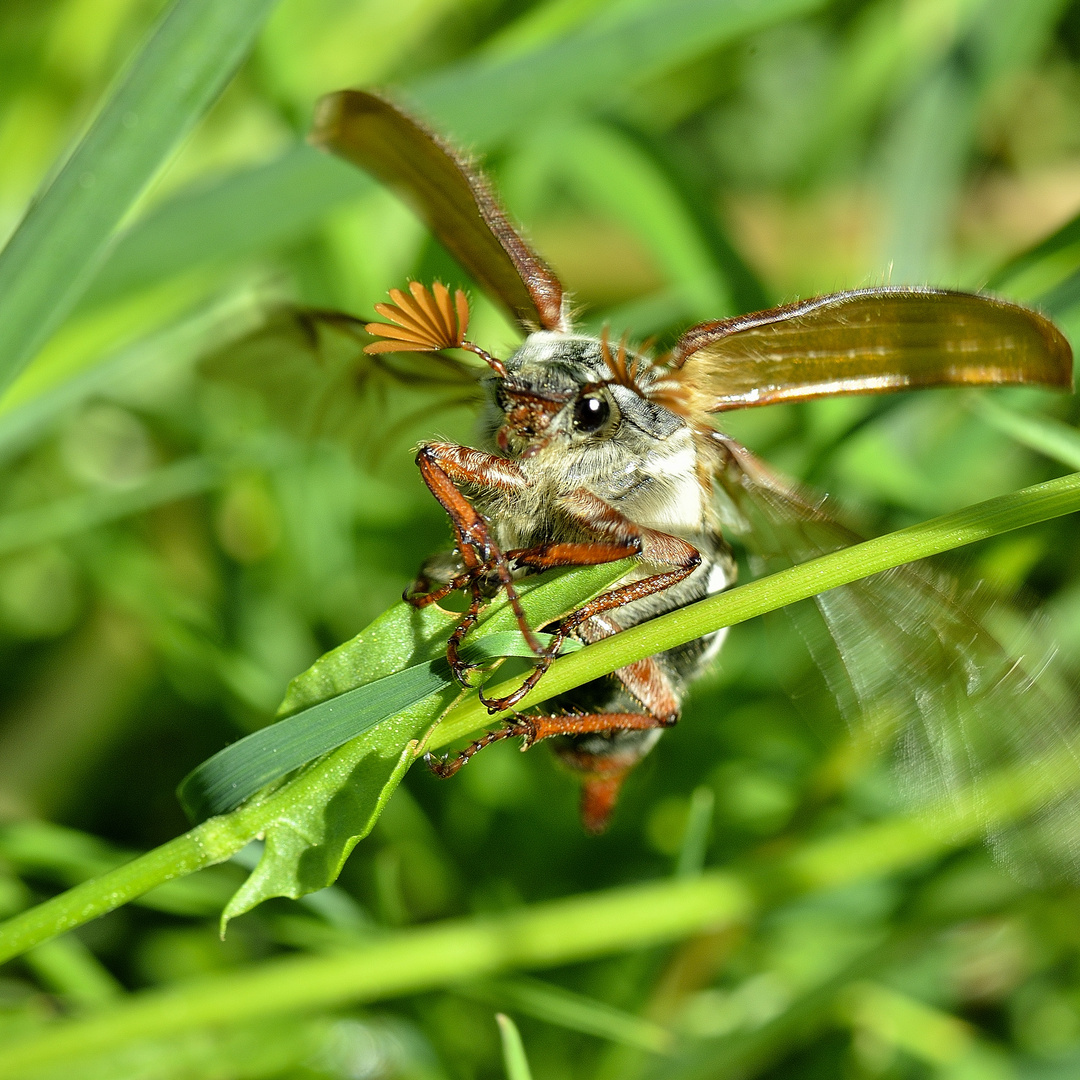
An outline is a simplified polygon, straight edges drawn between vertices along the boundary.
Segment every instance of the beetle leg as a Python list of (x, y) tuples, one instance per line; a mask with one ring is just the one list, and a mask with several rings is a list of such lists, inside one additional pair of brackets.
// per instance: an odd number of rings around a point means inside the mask
[[(646, 710), (639, 713), (622, 712), (574, 714), (517, 715), (500, 729), (486, 734), (452, 757), (437, 759), (430, 755), (424, 760), (439, 777), (451, 777), (482, 749), (495, 742), (518, 735), (523, 738), (523, 751), (536, 742), (555, 736), (577, 736), (625, 731), (647, 731), (674, 726), (679, 717), (679, 701), (668, 677), (654, 658), (646, 658), (617, 670), (614, 674)], [(582, 777), (581, 817), (585, 830), (597, 834), (606, 828), (625, 777), (646, 751), (640, 748), (612, 743), (610, 751), (589, 750), (573, 743), (557, 748), (558, 757)], [(578, 635), (590, 644), (618, 632), (621, 628), (611, 616), (593, 616), (578, 629)]]
[(605, 713), (546, 715), (537, 716), (520, 714), (508, 721), (502, 728), (486, 734), (452, 757), (437, 759), (432, 754), (425, 755), (425, 762), (434, 773), (443, 778), (451, 777), (481, 750), (498, 741), (519, 736), (523, 738), (522, 750), (527, 750), (537, 742), (557, 735), (576, 735), (614, 731), (647, 730), (671, 726), (676, 722), (677, 717), (666, 722), (649, 714), (628, 712), (624, 713)]
[(495, 542), (486, 521), (456, 485), (467, 484), (509, 493), (523, 490), (529, 484), (518, 466), (509, 460), (469, 448), (450, 444), (422, 444), (416, 459), (423, 480), (450, 517), (457, 549), (465, 568), (465, 572), (427, 594), (408, 591), (404, 599), (419, 608), (443, 598), (456, 588), (471, 587), (473, 596), (471, 605), (452, 636), (448, 648), (448, 661), (455, 676), (464, 685), (468, 685), (468, 672), (474, 667), (461, 660), (457, 650), (461, 642), (477, 620), (487, 580), (493, 577), (504, 590), (522, 634), (534, 653), (540, 655), (545, 651), (527, 621), (514, 585), (511, 564)]
[(665, 590), (685, 579), (700, 565), (701, 556), (695, 547), (681, 538), (637, 525), (599, 498), (582, 489), (561, 500), (560, 506), (579, 524), (599, 534), (598, 540), (591, 542), (554, 542), (508, 553), (515, 565), (539, 571), (561, 566), (593, 565), (637, 554), (647, 563), (672, 566), (670, 570), (625, 584), (600, 595), (565, 618), (553, 633), (549, 644), (540, 654), (536, 667), (515, 691), (503, 698), (482, 700), (491, 714), (513, 708), (539, 681), (571, 632), (601, 614)]

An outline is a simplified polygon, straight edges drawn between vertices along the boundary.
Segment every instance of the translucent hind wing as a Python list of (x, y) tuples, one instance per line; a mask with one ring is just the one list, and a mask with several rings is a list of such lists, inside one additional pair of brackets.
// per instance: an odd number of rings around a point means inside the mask
[(318, 105), (310, 141), (368, 171), (407, 200), (466, 271), (526, 329), (565, 330), (564, 291), (556, 275), (529, 246), (499, 204), (482, 176), (453, 148), (385, 98), (364, 91), (346, 90), (323, 97)]
[[(943, 829), (958, 843), (983, 833), (1000, 859), (1022, 878), (1055, 872), (1080, 877), (1080, 723), (1074, 690), (1051, 649), (1039, 640), (1039, 626), (926, 563), (900, 567), (824, 593), (795, 613), (797, 623), (850, 725), (891, 744), (903, 794), (916, 812), (927, 813), (930, 827)], [(735, 441), (717, 435), (719, 492), (728, 528), (765, 569), (774, 570), (847, 546), (860, 538), (834, 518), (822, 503), (782, 478)]]
[(201, 366), (209, 378), (253, 391), (284, 429), (301, 438), (331, 438), (365, 453), (383, 445), (419, 418), (429, 418), (451, 408), (466, 407), (473, 411), (484, 396), (477, 376), (484, 371), (473, 365), (439, 353), (368, 354), (364, 347), (378, 340), (365, 331), (362, 323), (346, 315), (283, 305), (269, 311), (262, 325), (252, 333), (206, 357)]
[(881, 393), (904, 389), (1020, 383), (1070, 388), (1073, 368), (1071, 347), (1053, 323), (1035, 311), (990, 296), (930, 289), (878, 288), (839, 293), (690, 328), (680, 339), (671, 354), (673, 377), (692, 388), (700, 411), (717, 411), (841, 394)]

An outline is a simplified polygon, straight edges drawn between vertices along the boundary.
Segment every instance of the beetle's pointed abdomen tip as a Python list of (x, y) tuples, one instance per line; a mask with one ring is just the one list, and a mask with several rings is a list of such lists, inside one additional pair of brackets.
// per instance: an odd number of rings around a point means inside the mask
[(627, 770), (623, 770), (616, 773), (587, 777), (583, 783), (580, 809), (583, 828), (591, 835), (599, 835), (606, 831), (611, 819)]

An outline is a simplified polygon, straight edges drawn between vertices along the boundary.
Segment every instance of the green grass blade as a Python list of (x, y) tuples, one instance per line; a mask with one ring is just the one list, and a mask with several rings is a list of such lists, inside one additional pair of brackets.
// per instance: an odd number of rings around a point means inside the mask
[(37, 507), (0, 516), (0, 554), (54, 540), (169, 502), (207, 490), (218, 482), (218, 470), (203, 458), (195, 457), (161, 467), (132, 488), (116, 491), (89, 491)]
[[(20, 874), (27, 874), (39, 880), (72, 886), (102, 875), (132, 862), (139, 853), (113, 846), (97, 836), (38, 820), (23, 820), (5, 825), (0, 830), (0, 857)], [(183, 916), (212, 916), (219, 912), (235, 887), (235, 877), (227, 871), (215, 870), (165, 883), (133, 902), (152, 909)]]
[[(624, 631), (555, 662), (539, 686), (515, 706), (521, 711), (634, 661), (870, 575), (1003, 533), (1080, 510), (1080, 472), (982, 502), (969, 507), (823, 556), (738, 587)], [(467, 701), (450, 711), (429, 743), (433, 750), (471, 734), (492, 720), (475, 701)], [(489, 698), (508, 693), (514, 688), (509, 683), (487, 689)]]
[(100, 1007), (113, 1001), (122, 995), (123, 987), (77, 935), (65, 935), (38, 946), (27, 954), (25, 962), (46, 987), (77, 1008), (88, 1009)]
[(969, 407), (981, 418), (999, 431), (1017, 442), (1073, 469), (1080, 469), (1080, 431), (1059, 421), (1046, 417), (1025, 415), (1005, 407), (989, 396), (973, 395), (969, 400)]
[[(1029, 488), (812, 560), (638, 626), (554, 662), (538, 690), (527, 696), (519, 707), (525, 708), (638, 660), (712, 632), (866, 576), (1021, 527), (1080, 510), (1080, 472)], [(158, 884), (228, 857), (268, 826), (280, 810), (271, 799), (211, 820), (127, 865), (44, 903), (0, 925), (0, 961), (128, 902)], [(427, 743), (432, 750), (445, 746), (492, 723), (485, 709), (474, 699), (450, 711)], [(912, 827), (924, 858), (926, 845), (942, 851), (959, 841), (929, 835), (921, 818)], [(1072, 783), (1073, 759), (1067, 753), (1062, 766), (1052, 769), (1051, 781), (1066, 788)], [(491, 696), (512, 691), (517, 684), (490, 688)], [(1024, 812), (1022, 797), (1001, 803)], [(1014, 793), (1016, 778), (1003, 778), (1006, 792)], [(1028, 778), (1020, 778), (1027, 792), (1037, 789)]]
[[(372, 829), (404, 774), (422, 751), (424, 737), (463, 690), (447, 676), (439, 688), (378, 722), (302, 770), (252, 805), (265, 843), (260, 863), (222, 911), (222, 925), (272, 896), (298, 898), (333, 884), (351, 850)], [(282, 712), (292, 713), (324, 703), (339, 695), (400, 672), (404, 667), (444, 660), (448, 635), (458, 617), (433, 605), (418, 610), (400, 602), (383, 614), (352, 640), (325, 655), (290, 684)], [(521, 584), (519, 592), (529, 625), (541, 626), (569, 612), (627, 572), (629, 560), (586, 569), (586, 573), (555, 572)], [(474, 641), (488, 634), (510, 634), (509, 647), (520, 649), (514, 616), (505, 602), (491, 604), (474, 631)], [(274, 768), (277, 743), (268, 733), (260, 760)], [(317, 722), (301, 733), (315, 740), (324, 737)]]
[(200, 266), (255, 254), (309, 233), (330, 209), (375, 188), (372, 180), (354, 167), (306, 145), (298, 145), (270, 162), (236, 172), (220, 180), (183, 190), (153, 209), (120, 236), (82, 299), (81, 308), (94, 306)]
[(731, 875), (711, 873), (689, 881), (668, 880), (601, 891), (533, 905), (497, 915), (445, 921), (389, 935), (371, 943), (325, 956), (299, 956), (274, 960), (216, 977), (204, 978), (172, 989), (134, 994), (124, 1004), (88, 1019), (52, 1025), (21, 1038), (9, 1037), (0, 1049), (0, 1077), (20, 1075), (25, 1071), (108, 1050), (134, 1040), (322, 1008), (430, 990), (511, 970), (551, 967), (673, 941), (697, 932), (740, 924), (752, 911), (753, 901), (746, 885)]
[(1080, 300), (1080, 270), (1074, 269), (1069, 275), (1052, 287), (1041, 293), (1037, 299), (1037, 305), (1050, 315), (1057, 318), (1063, 318)]
[(103, 259), (117, 226), (180, 141), (218, 96), (246, 54), (275, 0), (175, 0), (107, 99), (96, 118), (59, 171), (33, 201), (26, 216), (0, 256), (0, 392), (8, 386), (74, 306)]
[[(725, 273), (714, 258), (698, 225), (665, 174), (640, 147), (616, 128), (598, 123), (580, 121), (560, 127), (553, 134), (563, 175), (577, 195), (636, 234), (652, 252), (669, 286), (682, 298), (687, 321), (718, 318), (735, 313), (734, 301)], [(618, 184), (610, 183), (613, 175), (621, 177)]]
[(512, 1019), (504, 1013), (498, 1013), (495, 1017), (499, 1028), (504, 1065), (506, 1070), (507, 1080), (532, 1080), (532, 1075), (518, 1029)]
[(699, 875), (704, 867), (712, 823), (715, 803), (715, 795), (713, 789), (705, 784), (695, 789), (691, 797), (689, 812), (676, 866), (675, 877), (691, 877)]
[(614, 1007), (602, 1001), (582, 995), (545, 981), (523, 978), (478, 984), (461, 989), (463, 996), (515, 1011), (547, 1023), (653, 1053), (669, 1053), (673, 1047), (674, 1037), (669, 1030), (656, 1023)]
[(41, 436), (63, 417), (91, 397), (120, 389), (129, 389), (145, 382), (148, 375), (159, 378), (191, 366), (213, 346), (219, 348), (256, 328), (265, 315), (256, 290), (242, 289), (220, 302), (190, 313), (159, 331), (106, 355), (87, 369), (66, 377), (19, 404), (12, 404), (10, 394), (0, 414), (0, 462), (5, 462)]
[[(757, 6), (744, 0), (681, 0), (677, 5), (654, 3), (619, 13), (601, 12), (565, 36), (507, 58), (470, 58), (410, 88), (410, 96), (424, 113), (476, 147), (495, 144), (517, 120), (500, 104), (510, 95), (532, 114), (544, 110), (556, 99), (567, 103), (604, 94), (628, 70), (640, 70), (640, 78), (661, 72), (718, 44), (785, 16), (820, 6), (819, 0), (773, 0)], [(218, 182), (179, 193), (135, 223), (119, 239), (84, 296), (85, 306), (107, 301), (134, 289), (203, 265), (257, 253), (311, 228), (326, 212), (372, 187), (370, 181), (355, 169), (307, 147), (298, 145), (270, 163), (238, 172)], [(476, 97), (484, 99), (479, 111), (469, 112)], [(744, 300), (739, 305), (748, 309), (766, 305)]]
[(992, 291), (1009, 287), (1015, 279), (1019, 278), (1041, 263), (1054, 260), (1064, 254), (1070, 263), (1074, 264), (1080, 256), (1080, 215), (1071, 219), (1050, 235), (1027, 249), (1011, 258), (989, 277), (985, 286)]

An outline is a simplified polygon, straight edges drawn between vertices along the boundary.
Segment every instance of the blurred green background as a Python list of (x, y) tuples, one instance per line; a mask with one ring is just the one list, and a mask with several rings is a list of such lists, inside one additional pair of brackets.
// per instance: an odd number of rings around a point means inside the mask
[[(270, 720), (289, 679), (395, 601), (425, 555), (448, 545), (448, 524), (415, 475), (410, 445), (426, 435), (470, 440), (469, 410), (419, 415), (408, 396), (389, 402), (395, 425), (336, 391), (269, 402), (222, 377), (220, 358), (279, 299), (364, 315), (410, 277), (470, 284), (405, 208), (371, 181), (302, 144), (318, 96), (347, 85), (389, 85), (457, 142), (481, 155), (511, 210), (575, 294), (584, 326), (670, 341), (686, 324), (831, 290), (890, 282), (993, 289), (1046, 310), (1080, 342), (1080, 125), (1080, 5), (1059, 0), (547, 0), (281, 0), (238, 75), (135, 209), (78, 305), (0, 402), (0, 910), (7, 915), (186, 829), (174, 786), (203, 757)], [(270, 1026), (235, 1024), (66, 1064), (56, 1077), (486, 1078), (504, 1075), (493, 1008), (517, 1018), (536, 1080), (689, 1076), (1063, 1078), (1080, 1074), (1080, 897), (1071, 885), (1018, 885), (976, 846), (796, 899), (780, 896), (742, 928), (496, 985), (433, 992), (365, 1008), (289, 1015)], [(682, 721), (630, 780), (610, 833), (596, 840), (579, 830), (575, 787), (542, 747), (524, 755), (504, 742), (445, 783), (416, 768), (333, 888), (303, 902), (273, 901), (234, 922), (219, 942), (215, 914), (245, 874), (241, 864), (202, 873), (172, 898), (122, 910), (6, 965), (0, 973), (0, 1039), (64, 1016), (113, 1008), (130, 992), (262, 962), (284, 951), (322, 952), (398, 927), (659, 877), (705, 865), (751, 866), (891, 813), (890, 779), (848, 738), (822, 681), (783, 616), (733, 629), (715, 671), (695, 688)], [(950, 392), (820, 402), (726, 415), (724, 428), (786, 471), (832, 493), (881, 532), (1080, 467), (1075, 406), (1067, 396), (1013, 389), (976, 397)], [(145, 0), (6, 0), (0, 7), (0, 237), (14, 230), (33, 194), (165, 5)], [(956, 572), (1038, 610), (1066, 665), (1080, 658), (1080, 563), (1075, 520), (1067, 518), (965, 551)], [(515, 331), (475, 293), (473, 337), (494, 353), (512, 349)]]

